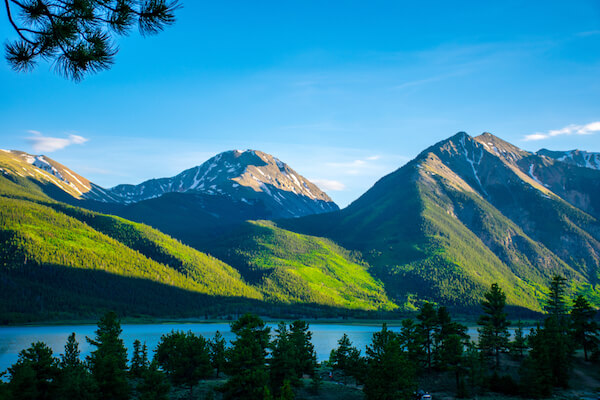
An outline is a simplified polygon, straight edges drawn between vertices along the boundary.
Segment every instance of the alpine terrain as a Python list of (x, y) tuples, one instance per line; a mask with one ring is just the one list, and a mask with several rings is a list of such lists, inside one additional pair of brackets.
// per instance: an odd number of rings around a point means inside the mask
[(86, 316), (108, 306), (131, 315), (197, 315), (204, 312), (225, 313), (232, 309), (291, 310), (301, 306), (304, 313), (336, 314), (345, 310), (411, 311), (425, 299), (469, 312), (479, 307), (481, 296), (495, 281), (503, 288), (512, 307), (541, 311), (552, 275), (566, 276), (574, 293), (584, 293), (595, 305), (600, 305), (600, 170), (594, 168), (596, 158), (586, 152), (527, 152), (488, 133), (473, 138), (463, 131), (426, 149), (413, 160), (382, 179), (349, 206), (341, 210), (313, 184), (273, 156), (254, 150), (225, 152), (174, 177), (151, 180), (138, 185), (120, 185), (110, 189), (101, 188), (50, 158), (16, 151), (0, 151), (0, 265), (3, 269), (0, 312), (5, 320)]

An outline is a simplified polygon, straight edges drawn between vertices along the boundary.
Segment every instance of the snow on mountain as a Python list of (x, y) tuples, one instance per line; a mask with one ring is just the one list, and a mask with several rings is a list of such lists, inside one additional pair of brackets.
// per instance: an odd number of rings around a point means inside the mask
[(221, 196), (251, 204), (261, 202), (269, 209), (273, 209), (273, 215), (277, 217), (294, 217), (337, 210), (338, 208), (329, 197), (314, 184), (299, 174), (284, 163), (271, 155), (255, 150), (234, 150), (220, 153), (202, 164), (184, 171), (174, 177), (149, 180), (137, 185), (119, 185), (110, 189), (105, 189), (105, 200), (129, 204), (159, 197), (167, 193), (185, 193)]
[(579, 150), (563, 151), (553, 151), (545, 149), (541, 149), (536, 154), (547, 157), (576, 166), (600, 170), (600, 153), (596, 153)]

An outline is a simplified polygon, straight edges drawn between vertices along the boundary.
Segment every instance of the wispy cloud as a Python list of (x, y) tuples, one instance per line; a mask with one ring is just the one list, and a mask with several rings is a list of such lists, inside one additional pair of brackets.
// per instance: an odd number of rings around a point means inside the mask
[(585, 125), (580, 125), (572, 124), (560, 129), (555, 130), (551, 130), (545, 133), (537, 132), (533, 134), (527, 135), (521, 140), (526, 141), (534, 141), (547, 139), (553, 137), (565, 135), (588, 135), (593, 134), (600, 131), (600, 121), (595, 121), (597, 122), (592, 122)]
[(314, 183), (320, 188), (323, 190), (328, 191), (342, 191), (346, 189), (346, 187), (342, 182), (334, 180), (320, 179), (310, 179), (310, 181)]
[(45, 136), (39, 131), (31, 130), (27, 132), (34, 135), (26, 138), (26, 139), (33, 148), (35, 152), (39, 152), (50, 153), (64, 148), (73, 144), (83, 144), (89, 140), (79, 135), (71, 134), (65, 138), (61, 138)]

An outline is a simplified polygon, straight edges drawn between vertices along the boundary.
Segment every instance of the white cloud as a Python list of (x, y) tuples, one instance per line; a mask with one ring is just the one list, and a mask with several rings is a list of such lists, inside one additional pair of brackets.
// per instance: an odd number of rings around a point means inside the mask
[(31, 144), (35, 152), (44, 153), (50, 153), (64, 148), (72, 144), (83, 144), (89, 140), (79, 135), (72, 134), (65, 138), (60, 138), (44, 136), (41, 132), (32, 130), (27, 131), (33, 135), (25, 139)]
[(580, 125), (572, 124), (557, 130), (551, 130), (545, 133), (540, 133), (540, 132), (528, 135), (527, 135), (521, 140), (526, 141), (533, 141), (542, 140), (557, 136), (566, 135), (588, 135), (593, 134), (600, 131), (600, 121), (595, 121), (597, 122), (592, 122), (585, 125)]
[(345, 190), (346, 186), (341, 182), (335, 180), (319, 179), (310, 179), (310, 181), (317, 185), (319, 188), (325, 191), (341, 191)]

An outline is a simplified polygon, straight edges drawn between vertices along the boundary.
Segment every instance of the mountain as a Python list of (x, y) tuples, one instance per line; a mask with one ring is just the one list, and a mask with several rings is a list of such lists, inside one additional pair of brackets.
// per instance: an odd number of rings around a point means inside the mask
[[(16, 166), (5, 162), (0, 177), (0, 315), (0, 323), (61, 319), (96, 318), (103, 310), (111, 309), (128, 316), (197, 317), (210, 314), (223, 315), (248, 311), (282, 314), (281, 305), (286, 305), (285, 312), (315, 315), (338, 315), (348, 309), (361, 310), (391, 310), (396, 307), (386, 296), (381, 284), (368, 273), (367, 266), (354, 259), (347, 251), (320, 239), (291, 233), (295, 239), (279, 258), (267, 258), (273, 265), (272, 271), (260, 279), (239, 265), (235, 268), (217, 258), (189, 247), (149, 226), (87, 210), (54, 200), (47, 195), (41, 180), (26, 173), (12, 173)], [(267, 223), (253, 223), (259, 229), (270, 229), (286, 242), (288, 238)], [(269, 243), (257, 244), (245, 250), (255, 256), (261, 246), (271, 247)], [(304, 258), (304, 249), (310, 249), (315, 256), (311, 259)], [(298, 254), (293, 254), (292, 249), (300, 249)]]
[(23, 152), (5, 150), (0, 152), (0, 167), (6, 174), (26, 177), (41, 187), (44, 193), (57, 200), (98, 212), (117, 215), (130, 220), (150, 225), (194, 247), (198, 247), (205, 238), (220, 234), (247, 220), (287, 218), (334, 211), (339, 209), (333, 201), (315, 185), (275, 157), (259, 151), (251, 150), (241, 151), (237, 150), (220, 153), (199, 166), (187, 170), (171, 178), (152, 179), (137, 185), (119, 185), (110, 189), (102, 188), (48, 157), (32, 155)]
[(75, 199), (88, 199), (105, 202), (111, 201), (115, 201), (104, 189), (81, 176), (65, 166), (46, 156), (42, 155), (32, 155), (21, 151), (0, 149), (0, 173), (7, 175), (14, 175), (40, 183), (44, 187), (51, 185), (60, 191), (53, 190), (52, 192), (57, 193), (61, 192)]
[(527, 152), (488, 133), (474, 138), (461, 132), (428, 148), (404, 166), (379, 180), (370, 190), (346, 208), (338, 212), (280, 223), (281, 227), (302, 233), (328, 237), (348, 249), (360, 251), (372, 268), (373, 274), (383, 282), (389, 297), (398, 304), (416, 299), (427, 299), (459, 307), (472, 307), (477, 305), (482, 294), (495, 281), (506, 290), (509, 304), (540, 310), (549, 279), (554, 274), (564, 275), (578, 290), (599, 293), (600, 231), (599, 215), (600, 205), (600, 171), (575, 167), (546, 157)]
[(541, 156), (545, 156), (569, 164), (581, 167), (600, 170), (600, 153), (587, 152), (581, 150), (559, 151), (553, 151), (545, 149), (541, 149), (536, 154)]
[(172, 178), (153, 179), (137, 185), (118, 185), (107, 192), (119, 202), (128, 204), (156, 198), (168, 193), (204, 194), (232, 199), (254, 206), (260, 203), (269, 215), (264, 216), (275, 218), (295, 217), (312, 214), (334, 211), (338, 209), (331, 199), (315, 185), (273, 156), (256, 150), (236, 150), (220, 153), (199, 166), (186, 170)]

